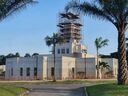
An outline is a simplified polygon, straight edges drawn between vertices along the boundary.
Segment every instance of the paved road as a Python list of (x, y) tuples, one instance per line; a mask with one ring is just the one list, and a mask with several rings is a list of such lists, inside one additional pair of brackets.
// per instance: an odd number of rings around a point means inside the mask
[(29, 94), (28, 96), (85, 96), (84, 93), (83, 87), (85, 87), (83, 85), (73, 84), (42, 84), (38, 85), (18, 85), (20, 86), (28, 88), (31, 88), (32, 89)]
[(32, 90), (28, 96), (83, 96), (82, 93), (83, 95), (82, 91), (82, 88), (72, 89), (68, 89), (61, 87), (62, 88), (57, 87), (59, 88), (55, 87), (57, 88), (46, 88), (36, 89)]

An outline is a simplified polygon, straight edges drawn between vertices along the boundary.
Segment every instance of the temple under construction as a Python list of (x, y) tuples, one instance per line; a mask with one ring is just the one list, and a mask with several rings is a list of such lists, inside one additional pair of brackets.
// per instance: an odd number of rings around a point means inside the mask
[[(69, 12), (65, 13), (60, 13), (59, 16), (59, 22), (57, 26), (59, 27), (59, 34), (64, 37), (67, 42), (65, 42), (62, 44), (57, 44), (55, 48), (55, 61), (56, 59), (55, 67), (53, 62), (54, 60), (53, 54), (38, 55), (33, 57), (26, 57), (10, 58), (6, 60), (6, 76), (5, 76), (7, 80), (36, 80), (34, 79), (43, 80), (48, 80), (53, 79), (54, 75), (56, 77), (54, 78), (59, 80), (70, 79), (75, 79), (92, 78), (96, 78), (97, 76), (97, 72), (96, 68), (97, 62), (97, 57), (94, 55), (87, 54), (87, 48), (81, 43), (82, 37), (81, 33), (82, 25), (80, 15), (73, 13)], [(99, 58), (99, 61), (103, 62), (107, 62), (110, 65), (112, 73), (112, 76), (115, 77), (117, 76), (117, 59), (111, 58)], [(101, 77), (106, 74), (101, 74), (103, 72), (100, 72), (100, 78)], [(108, 71), (109, 70), (104, 70), (104, 73)]]

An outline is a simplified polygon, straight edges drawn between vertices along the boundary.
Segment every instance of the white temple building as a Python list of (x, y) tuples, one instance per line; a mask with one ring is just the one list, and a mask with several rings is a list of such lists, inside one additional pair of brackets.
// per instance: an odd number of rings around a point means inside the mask
[[(82, 25), (80, 21), (80, 16), (76, 14), (72, 13), (68, 12), (70, 13), (61, 13), (60, 16), (60, 20), (58, 25), (59, 29), (59, 33), (68, 41), (62, 44), (57, 44), (56, 48), (55, 49), (56, 60), (55, 67), (53, 63), (54, 57), (53, 59), (53, 54), (49, 54), (39, 55), (32, 57), (24, 57), (12, 58), (8, 58), (6, 61), (6, 71), (5, 76), (6, 80), (50, 80), (52, 79), (54, 75), (57, 80), (73, 79), (96, 78), (97, 76), (97, 72), (96, 68), (97, 62), (97, 58), (95, 55), (91, 55), (87, 53), (87, 48), (81, 42), (82, 37), (81, 34), (81, 29)], [(106, 62), (110, 65), (113, 78), (116, 78), (117, 74), (117, 63), (118, 65), (117, 59), (111, 58), (99, 58), (99, 61)], [(101, 78), (101, 73), (103, 72), (100, 72), (100, 76)], [(54, 66), (55, 68), (55, 74), (54, 71)]]

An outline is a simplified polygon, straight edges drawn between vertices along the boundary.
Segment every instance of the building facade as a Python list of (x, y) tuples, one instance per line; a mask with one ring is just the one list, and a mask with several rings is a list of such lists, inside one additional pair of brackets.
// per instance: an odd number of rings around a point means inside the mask
[[(55, 66), (54, 67), (53, 60), (54, 62), (53, 54), (43, 55), (39, 55), (32, 57), (26, 57), (10, 58), (6, 60), (6, 71), (5, 78), (8, 80), (52, 80), (54, 75), (57, 80), (73, 79), (77, 79), (92, 78), (96, 78), (97, 74), (96, 66), (97, 64), (97, 57), (94, 55), (87, 54), (87, 48), (81, 42), (82, 39), (81, 30), (82, 25), (80, 21), (80, 16), (76, 14), (72, 13), (68, 12), (70, 13), (61, 13), (60, 16), (59, 25), (58, 23), (59, 30), (59, 34), (65, 38), (65, 39), (67, 41), (62, 44), (57, 44), (55, 48), (55, 52), (56, 60)], [(117, 59), (111, 58), (100, 58), (102, 59), (98, 59), (103, 62), (107, 62), (111, 67), (112, 72), (113, 70), (113, 75), (117, 75)], [(55, 73), (54, 71), (55, 69)]]

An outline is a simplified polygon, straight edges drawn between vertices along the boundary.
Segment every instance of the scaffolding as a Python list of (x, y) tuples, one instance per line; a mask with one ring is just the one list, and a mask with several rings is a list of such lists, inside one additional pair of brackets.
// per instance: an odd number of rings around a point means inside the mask
[(66, 13), (60, 13), (59, 16), (59, 24), (57, 26), (59, 27), (59, 31), (62, 37), (63, 36), (68, 43), (70, 40), (75, 40), (79, 42), (82, 38), (81, 33), (81, 29), (82, 25), (81, 20), (79, 15), (74, 13), (68, 12)]

